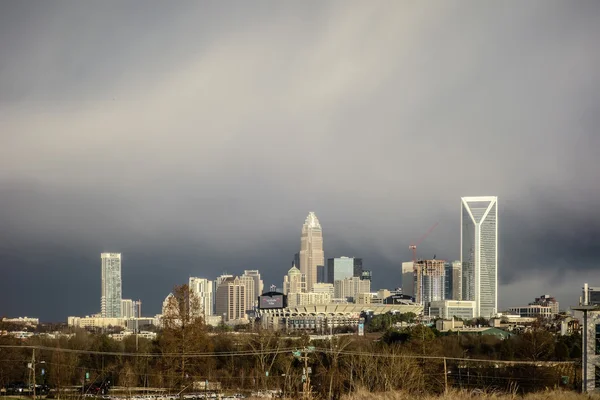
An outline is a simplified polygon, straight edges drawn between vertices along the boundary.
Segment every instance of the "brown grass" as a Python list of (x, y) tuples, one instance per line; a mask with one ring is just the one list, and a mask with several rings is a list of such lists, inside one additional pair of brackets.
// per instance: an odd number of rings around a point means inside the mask
[(484, 393), (480, 391), (453, 391), (445, 395), (438, 396), (432, 395), (423, 395), (421, 396), (399, 391), (379, 393), (373, 393), (361, 390), (348, 395), (342, 396), (342, 400), (438, 400), (442, 399), (453, 400), (474, 400), (478, 399), (501, 400), (524, 399), (525, 400), (581, 400), (600, 399), (600, 397), (593, 395), (592, 396), (569, 391), (562, 391), (558, 390), (546, 391), (524, 395), (525, 396), (496, 393)]

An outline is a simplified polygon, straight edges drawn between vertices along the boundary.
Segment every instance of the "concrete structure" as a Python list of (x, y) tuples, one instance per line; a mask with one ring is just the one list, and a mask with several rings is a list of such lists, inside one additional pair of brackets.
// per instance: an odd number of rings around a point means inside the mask
[(464, 325), (463, 321), (457, 320), (453, 318), (449, 319), (438, 319), (436, 322), (436, 328), (438, 331), (443, 332), (454, 330), (462, 328)]
[(498, 222), (497, 197), (491, 196), (461, 198), (461, 255), (463, 282), (462, 288), (463, 292), (463, 300), (476, 301), (476, 317), (492, 318), (498, 310), (498, 245), (497, 241), (498, 233)]
[(216, 315), (223, 316), (223, 320), (225, 323), (234, 322), (240, 322), (247, 321), (246, 310), (248, 310), (246, 302), (246, 283), (242, 282), (239, 278), (228, 277), (217, 287), (216, 296)]
[(349, 301), (353, 301), (361, 293), (370, 293), (370, 280), (363, 280), (357, 277), (351, 277), (340, 280), (336, 280), (334, 283), (334, 297), (339, 299), (340, 298), (344, 298)]
[(553, 312), (552, 307), (548, 306), (534, 305), (527, 305), (529, 306), (516, 307), (512, 307), (508, 308), (508, 312), (515, 315), (519, 315), (520, 317), (533, 318), (539, 318), (537, 317), (546, 318), (550, 318), (554, 315)]
[(442, 301), (434, 301), (429, 304), (429, 309), (425, 309), (425, 314), (434, 317), (439, 317), (443, 319), (451, 319), (454, 317), (460, 318), (466, 320), (470, 320), (475, 318), (475, 311), (476, 305), (474, 301), (470, 301), (444, 300)]
[(358, 326), (362, 318), (360, 314), (368, 312), (375, 315), (393, 312), (403, 313), (412, 312), (418, 315), (422, 313), (423, 309), (420, 305), (387, 305), (371, 304), (367, 305), (347, 304), (327, 304), (325, 305), (310, 305), (293, 307), (289, 307), (281, 309), (264, 309), (258, 310), (258, 315), (261, 320), (262, 327), (268, 327), (275, 330), (302, 330), (328, 333), (332, 329), (336, 327), (347, 326)]
[(122, 291), (121, 268), (121, 253), (101, 253), (101, 315), (105, 318), (122, 318)]
[[(577, 307), (573, 307), (572, 310), (582, 314), (582, 365), (583, 369), (582, 376), (582, 392), (591, 392), (600, 391), (600, 346), (597, 344), (600, 343), (600, 307), (596, 305), (589, 305), (585, 303)], [(589, 297), (586, 297), (584, 292), (583, 302), (590, 301)]]
[(412, 297), (416, 296), (414, 292), (415, 281), (414, 268), (414, 264), (411, 260), (410, 262), (402, 262), (402, 294)]
[(290, 293), (297, 293), (306, 292), (306, 284), (305, 275), (301, 273), (299, 269), (293, 266), (284, 277), (282, 293), (286, 295)]
[(382, 304), (382, 301), (375, 301), (373, 300), (378, 300), (376, 294), (372, 293), (359, 293), (355, 299), (354, 299), (356, 304)]
[(455, 261), (451, 262), (445, 262), (445, 300), (462, 300), (462, 263), (459, 261)]
[(259, 296), (263, 293), (264, 293), (264, 283), (261, 277), (259, 270), (245, 270), (243, 276), (252, 277), (255, 283), (254, 290), (254, 302), (255, 306), (257, 305), (258, 297)]
[[(329, 258), (327, 261), (327, 283), (333, 284), (335, 281), (353, 277), (354, 275), (355, 260), (354, 258), (342, 256), (343, 257)], [(361, 274), (362, 272), (362, 261), (361, 263)]]
[(414, 265), (414, 272), (415, 284), (414, 288), (415, 302), (424, 306), (426, 308), (431, 301), (442, 301), (445, 297), (445, 260), (433, 260), (418, 260)]
[(310, 212), (308, 215), (302, 228), (301, 239), (301, 245), (299, 254), (300, 268), (301, 273), (306, 276), (306, 291), (311, 292), (315, 283), (317, 283), (317, 266), (321, 265), (325, 265), (323, 246), (323, 235), (322, 228), (314, 212)]
[(213, 315), (214, 292), (213, 291), (213, 281), (204, 278), (196, 277), (189, 277), (189, 289), (197, 297), (198, 308), (192, 311), (195, 315), (203, 317), (206, 322), (207, 317)]

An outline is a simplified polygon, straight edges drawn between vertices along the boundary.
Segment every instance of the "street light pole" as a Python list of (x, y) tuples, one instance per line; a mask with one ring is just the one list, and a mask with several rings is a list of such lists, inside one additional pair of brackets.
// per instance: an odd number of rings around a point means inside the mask
[(36, 382), (35, 363), (35, 349), (32, 349), (32, 360), (31, 365), (32, 363), (33, 387), (33, 400), (36, 400)]

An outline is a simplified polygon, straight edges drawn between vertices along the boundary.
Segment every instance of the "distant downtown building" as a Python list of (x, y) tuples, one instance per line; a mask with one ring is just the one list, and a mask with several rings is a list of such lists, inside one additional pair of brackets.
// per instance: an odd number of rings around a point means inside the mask
[(196, 315), (201, 315), (206, 321), (206, 317), (213, 315), (213, 299), (214, 295), (213, 288), (213, 281), (204, 278), (196, 277), (189, 277), (189, 290), (197, 297), (198, 303), (198, 309), (191, 311)]
[(121, 268), (121, 253), (101, 253), (101, 316), (104, 318), (122, 318), (122, 291)]
[(337, 299), (344, 299), (355, 302), (359, 294), (366, 293), (370, 293), (370, 280), (363, 280), (358, 277), (349, 277), (351, 278), (346, 278), (334, 281), (334, 297)]
[(284, 277), (283, 286), (283, 294), (288, 295), (291, 293), (299, 293), (306, 292), (306, 288), (305, 275), (301, 273), (299, 269), (293, 266)]
[(317, 283), (317, 267), (325, 265), (323, 246), (323, 237), (322, 228), (314, 212), (309, 213), (302, 228), (301, 239), (301, 245), (299, 254), (300, 270), (306, 277), (306, 291), (311, 292), (314, 284)]
[[(355, 258), (342, 256), (343, 257), (329, 258), (327, 261), (327, 278), (326, 282), (333, 284), (335, 281), (353, 277), (354, 276), (360, 277), (360, 275), (354, 275), (355, 267)], [(362, 273), (362, 259), (360, 272)]]
[(459, 261), (448, 262), (445, 263), (445, 300), (462, 300), (462, 263)]
[(224, 322), (238, 322), (247, 321), (246, 310), (248, 309), (246, 303), (246, 284), (239, 279), (239, 278), (227, 277), (218, 286), (216, 292), (216, 315), (222, 316)]
[(402, 294), (407, 296), (414, 297), (415, 295), (414, 288), (415, 284), (414, 265), (414, 261), (408, 262), (402, 262)]
[(264, 293), (264, 283), (261, 277), (259, 270), (245, 270), (243, 276), (250, 277), (254, 280), (254, 294), (251, 305), (258, 306), (258, 296)]
[(414, 285), (415, 302), (428, 308), (429, 303), (435, 301), (441, 301), (445, 299), (445, 261), (433, 259), (434, 260), (419, 260), (414, 263), (415, 267), (414, 271), (415, 287)]
[(122, 299), (122, 309), (121, 314), (122, 312), (122, 318), (128, 319), (133, 318), (141, 318), (141, 307), (142, 303), (141, 300), (136, 301), (129, 299)]
[(462, 274), (463, 283), (462, 287), (463, 293), (463, 299), (476, 302), (475, 316), (489, 318), (498, 312), (498, 261), (497, 242), (498, 222), (497, 197), (491, 196), (482, 197), (461, 197), (461, 260), (463, 269)]

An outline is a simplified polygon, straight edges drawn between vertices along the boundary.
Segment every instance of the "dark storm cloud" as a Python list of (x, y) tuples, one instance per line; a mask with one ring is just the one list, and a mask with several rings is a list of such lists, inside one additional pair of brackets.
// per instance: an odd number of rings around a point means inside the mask
[[(326, 256), (359, 255), (374, 272), (374, 287), (399, 285), (399, 263), (411, 257), (407, 246), (437, 221), (440, 225), (419, 248), (419, 255), (458, 259), (460, 196), (499, 195), (501, 307), (531, 300), (531, 290), (549, 291), (573, 303), (583, 279), (593, 281), (600, 219), (594, 211), (598, 202), (598, 105), (600, 58), (596, 42), (600, 34), (598, 3), (531, 2), (502, 4), (451, 2), (437, 4), (384, 2), (222, 3), (183, 2), (174, 7), (161, 3), (35, 4), (17, 3), (0, 5), (0, 226), (1, 312), (55, 318), (98, 311), (100, 251), (123, 251), (124, 297), (142, 298), (148, 312), (156, 312), (171, 286), (193, 274), (213, 278), (224, 270), (237, 273), (246, 268), (260, 268), (269, 284), (279, 284), (299, 244), (300, 227), (308, 211), (315, 210), (324, 227)], [(44, 301), (14, 299), (25, 288), (34, 290)]]

